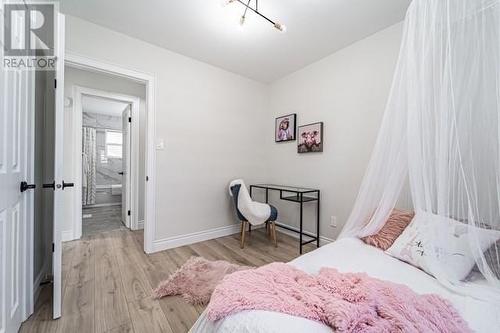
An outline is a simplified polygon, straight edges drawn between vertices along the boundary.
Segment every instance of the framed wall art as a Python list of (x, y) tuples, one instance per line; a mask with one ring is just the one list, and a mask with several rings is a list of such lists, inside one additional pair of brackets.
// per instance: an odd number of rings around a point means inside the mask
[(298, 153), (323, 152), (323, 122), (318, 122), (310, 124), (301, 126), (298, 127)]
[(296, 122), (297, 114), (290, 114), (276, 118), (275, 123), (275, 142), (281, 142), (292, 141), (296, 139)]

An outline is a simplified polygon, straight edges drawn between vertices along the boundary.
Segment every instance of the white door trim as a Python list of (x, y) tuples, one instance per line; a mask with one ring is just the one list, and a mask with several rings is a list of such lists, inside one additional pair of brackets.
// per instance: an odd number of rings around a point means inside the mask
[(63, 194), (64, 187), (59, 188), (57, 184), (61, 185), (64, 181), (64, 163), (63, 159), (64, 153), (64, 73), (65, 43), (65, 16), (57, 12), (56, 29), (55, 49), (57, 60), (56, 77), (54, 108), (54, 164), (54, 181), (55, 187), (53, 193), (53, 237), (52, 260), (53, 282), (53, 318), (56, 319), (61, 316), (62, 308), (62, 232), (64, 193)]
[[(131, 124), (132, 124), (129, 120), (132, 116), (132, 108), (130, 104), (122, 112), (121, 126), (122, 124), (122, 174), (121, 181), (122, 179), (121, 202), (121, 218), (127, 227), (134, 230), (137, 230), (137, 222), (131, 223), (132, 217), (126, 212), (132, 210), (131, 204), (133, 199), (131, 194), (131, 170), (133, 170), (132, 163), (132, 143), (131, 137), (133, 136)], [(138, 216), (133, 213), (134, 218)]]
[(138, 199), (139, 179), (139, 118), (140, 98), (133, 96), (104, 91), (80, 86), (73, 86), (73, 122), (74, 134), (72, 151), (75, 158), (74, 173), (75, 177), (74, 204), (74, 214), (73, 235), (74, 239), (79, 239), (82, 235), (82, 156), (81, 152), (82, 142), (82, 121), (83, 117), (82, 100), (82, 96), (92, 96), (131, 104), (131, 118), (132, 116), (131, 131), (132, 137), (130, 151), (131, 161), (130, 189), (127, 189), (130, 195), (131, 201), (131, 208), (130, 227), (133, 231), (138, 229), (138, 215), (139, 203)]
[(136, 81), (146, 85), (146, 134), (146, 151), (145, 168), (148, 181), (140, 180), (145, 182), (144, 243), (144, 251), (147, 253), (153, 253), (153, 241), (155, 237), (156, 215), (156, 162), (155, 139), (156, 141), (155, 128), (156, 107), (155, 98), (156, 80), (154, 75), (138, 71), (125, 68), (112, 64), (93, 59), (69, 52), (66, 53), (65, 64), (71, 67), (90, 71), (118, 76)]
[[(24, 297), (23, 320), (26, 320), (34, 311), (34, 304), (36, 301), (35, 297), (40, 286), (35, 284), (34, 269), (34, 212), (35, 208), (34, 201), (34, 191), (29, 191), (26, 197), (26, 226), (27, 256), (25, 256), (25, 269), (24, 280), (25, 292)], [(29, 89), (27, 105), (28, 106), (27, 117), (27, 127), (29, 130), (30, 136), (28, 142), (26, 162), (27, 161), (26, 179), (29, 184), (35, 184), (35, 110), (35, 72), (30, 72), (28, 81)]]

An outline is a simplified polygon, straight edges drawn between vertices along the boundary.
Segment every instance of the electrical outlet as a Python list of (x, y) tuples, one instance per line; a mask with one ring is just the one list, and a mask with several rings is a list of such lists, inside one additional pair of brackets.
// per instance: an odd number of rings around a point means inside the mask
[(335, 216), (331, 216), (330, 221), (330, 227), (335, 228), (337, 227), (337, 217)]

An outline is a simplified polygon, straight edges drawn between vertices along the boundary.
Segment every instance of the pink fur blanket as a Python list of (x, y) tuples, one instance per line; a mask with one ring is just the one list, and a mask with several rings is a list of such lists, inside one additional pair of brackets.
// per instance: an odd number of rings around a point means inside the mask
[(180, 295), (190, 304), (199, 304), (204, 305), (208, 303), (215, 288), (222, 280), (227, 275), (237, 271), (252, 269), (252, 267), (238, 265), (222, 260), (214, 261), (210, 261), (204, 258), (192, 256), (182, 266), (167, 279), (161, 282), (157, 288), (153, 292), (153, 297), (158, 299), (165, 296)]
[(286, 264), (274, 263), (252, 270), (237, 272), (225, 277), (215, 290), (208, 306), (208, 319), (214, 321), (243, 310), (261, 310), (274, 311), (306, 318), (324, 323), (338, 332), (451, 332), (471, 332), (470, 328), (449, 302), (434, 294), (418, 295), (406, 286), (373, 278), (364, 273), (341, 273), (332, 268), (322, 268), (317, 276), (310, 275)]

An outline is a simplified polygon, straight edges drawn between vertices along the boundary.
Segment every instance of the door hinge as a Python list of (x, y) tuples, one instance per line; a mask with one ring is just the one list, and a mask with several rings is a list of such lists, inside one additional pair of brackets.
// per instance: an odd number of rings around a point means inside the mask
[(57, 79), (54, 79), (54, 89), (57, 89)]
[(131, 211), (129, 209), (127, 214), (128, 214), (129, 217), (131, 215)]
[(52, 252), (55, 252), (55, 245), (56, 244), (52, 243)]
[(128, 119), (129, 124), (130, 122), (131, 124), (132, 119), (130, 116)]

